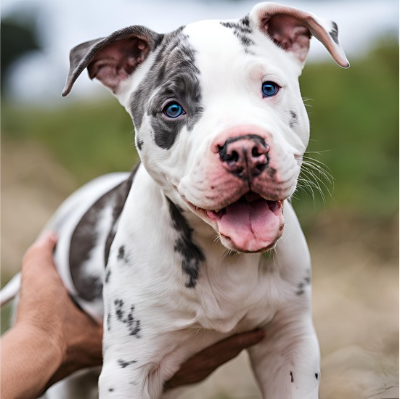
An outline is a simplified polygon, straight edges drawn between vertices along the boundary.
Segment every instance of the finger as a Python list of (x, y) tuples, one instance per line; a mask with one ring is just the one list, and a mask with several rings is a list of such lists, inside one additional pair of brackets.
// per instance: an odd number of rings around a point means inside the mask
[(234, 358), (244, 349), (259, 343), (263, 339), (265, 335), (264, 331), (260, 329), (231, 336), (203, 350), (185, 362), (177, 373), (165, 384), (165, 388), (168, 389), (183, 385), (193, 384), (201, 381), (222, 365)]
[(251, 331), (234, 335), (223, 340), (215, 344), (210, 348), (217, 347), (235, 347), (244, 349), (248, 347), (252, 346), (260, 342), (264, 338), (265, 334), (264, 330), (260, 329), (255, 330)]
[(50, 249), (53, 249), (55, 245), (57, 242), (58, 237), (56, 233), (52, 231), (48, 231), (44, 233), (35, 241), (34, 245)]
[[(252, 331), (238, 334), (232, 336), (220, 341), (213, 345), (205, 349), (198, 354), (206, 358), (213, 359), (216, 364), (222, 364), (229, 360), (233, 358), (244, 349), (254, 345), (261, 341), (264, 337), (264, 331), (261, 329), (257, 329)], [(217, 352), (218, 356), (215, 356)]]
[(53, 251), (55, 246), (57, 242), (57, 237), (56, 233), (52, 232), (46, 232), (34, 242), (25, 254), (22, 262), (23, 270), (29, 263), (29, 268), (36, 266), (41, 268), (43, 263), (48, 264), (54, 264), (53, 259)]

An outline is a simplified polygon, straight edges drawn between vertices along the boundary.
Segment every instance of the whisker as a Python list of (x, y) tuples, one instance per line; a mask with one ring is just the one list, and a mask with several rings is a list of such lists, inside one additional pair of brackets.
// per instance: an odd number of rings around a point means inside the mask
[(316, 151), (314, 152), (308, 152), (304, 155), (300, 175), (298, 179), (298, 186), (301, 191), (304, 192), (310, 191), (313, 201), (315, 200), (315, 191), (317, 191), (325, 204), (325, 191), (332, 197), (332, 191), (334, 188), (334, 179), (328, 167), (321, 161), (310, 156), (311, 153), (321, 155), (321, 152)]

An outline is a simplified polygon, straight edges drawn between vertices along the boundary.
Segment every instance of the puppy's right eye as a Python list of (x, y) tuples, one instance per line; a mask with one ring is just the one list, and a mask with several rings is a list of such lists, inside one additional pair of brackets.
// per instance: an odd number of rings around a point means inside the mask
[(270, 97), (275, 96), (278, 92), (280, 88), (276, 83), (271, 81), (267, 81), (262, 84), (262, 89), (263, 97)]
[(163, 113), (168, 117), (173, 119), (185, 114), (185, 112), (182, 106), (176, 102), (172, 102), (168, 104), (163, 108)]

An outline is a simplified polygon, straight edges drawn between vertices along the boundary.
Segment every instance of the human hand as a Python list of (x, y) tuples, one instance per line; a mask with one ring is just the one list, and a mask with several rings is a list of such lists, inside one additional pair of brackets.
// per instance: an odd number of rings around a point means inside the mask
[(260, 342), (264, 337), (264, 330), (257, 329), (252, 331), (234, 335), (218, 342), (211, 346), (206, 348), (189, 359), (181, 365), (180, 369), (170, 380), (165, 383), (165, 389), (171, 389), (179, 386), (193, 384), (201, 381), (207, 377), (219, 367), (234, 358), (243, 350)]
[(59, 367), (46, 384), (46, 388), (79, 369), (102, 364), (102, 342), (103, 328), (76, 306), (71, 299), (54, 265), (53, 258), (53, 251), (57, 241), (56, 234), (49, 233), (38, 240), (30, 247), (23, 258), (20, 297), (15, 328), (30, 331), (36, 336), (43, 337), (59, 359)]

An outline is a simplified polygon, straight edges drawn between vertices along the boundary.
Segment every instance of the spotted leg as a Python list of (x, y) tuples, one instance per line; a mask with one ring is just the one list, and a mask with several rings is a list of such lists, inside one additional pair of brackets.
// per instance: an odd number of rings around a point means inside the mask
[(264, 399), (317, 399), (320, 379), (320, 359), (318, 342), (309, 313), (298, 304), (292, 304), (290, 311), (278, 312), (272, 321), (264, 327), (266, 335), (263, 341), (249, 350), (254, 372), (262, 391)]
[[(170, 347), (171, 343), (167, 342), (163, 337), (153, 333), (147, 329), (143, 329), (141, 325), (143, 318), (139, 318), (137, 314), (137, 308), (129, 302), (122, 299), (115, 299), (112, 304), (114, 313), (111, 317), (114, 325), (106, 319), (104, 337), (104, 358), (102, 371), (99, 380), (99, 399), (118, 398), (133, 398), (142, 399), (159, 398), (162, 392), (164, 377), (159, 367), (161, 359), (165, 354), (166, 348)], [(163, 316), (154, 312), (153, 316), (158, 320), (163, 320)], [(139, 314), (145, 310), (141, 307)], [(151, 324), (147, 323), (148, 329)], [(107, 315), (111, 314), (111, 309)]]
[[(142, 399), (159, 398), (163, 387), (163, 376), (158, 366), (161, 360), (172, 345), (160, 329), (160, 325), (166, 325), (169, 315), (167, 310), (162, 311), (155, 306), (153, 299), (158, 303), (163, 303), (153, 292), (148, 301), (143, 300), (144, 295), (139, 285), (142, 280), (146, 290), (146, 278), (135, 278), (135, 267), (124, 263), (124, 259), (129, 256), (123, 246), (119, 245), (113, 248), (110, 263), (107, 268), (104, 289), (105, 316), (104, 321), (103, 352), (103, 366), (99, 381), (99, 399), (114, 398), (133, 398)], [(123, 284), (127, 281), (132, 281), (129, 286)]]
[(286, 223), (286, 233), (278, 244), (276, 256), (270, 261), (279, 263), (270, 267), (279, 271), (280, 275), (287, 285), (287, 300), (283, 302), (272, 320), (264, 326), (266, 336), (259, 344), (249, 350), (255, 375), (262, 390), (264, 399), (317, 399), (320, 379), (320, 358), (318, 341), (313, 325), (311, 313), (310, 258), (307, 244), (295, 214), (290, 204), (285, 204), (284, 211)]

